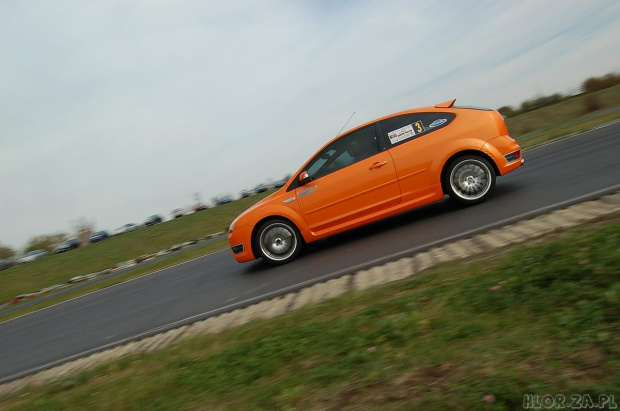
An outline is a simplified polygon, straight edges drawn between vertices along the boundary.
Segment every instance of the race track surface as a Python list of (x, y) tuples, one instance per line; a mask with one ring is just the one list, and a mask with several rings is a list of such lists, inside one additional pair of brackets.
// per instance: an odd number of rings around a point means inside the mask
[(285, 266), (272, 268), (259, 261), (243, 264), (236, 264), (229, 251), (219, 252), (125, 283), (27, 315), (0, 324), (0, 382), (14, 378), (31, 370), (150, 331), (186, 321), (190, 318), (205, 318), (210, 312), (336, 272), (344, 273), (357, 270), (366, 263), (399, 253), (404, 253), (444, 239), (538, 209), (555, 205), (601, 190), (620, 185), (620, 122), (581, 135), (525, 152), (525, 166), (499, 179), (493, 197), (485, 203), (469, 208), (461, 208), (446, 200), (309, 245), (297, 260)]

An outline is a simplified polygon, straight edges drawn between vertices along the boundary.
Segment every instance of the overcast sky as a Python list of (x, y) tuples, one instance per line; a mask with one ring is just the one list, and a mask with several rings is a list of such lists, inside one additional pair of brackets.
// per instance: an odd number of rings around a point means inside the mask
[(141, 223), (150, 214), (169, 216), (172, 209), (190, 205), (197, 191), (205, 201), (222, 194), (238, 195), (239, 190), (292, 173), (325, 142), (334, 137), (353, 112), (357, 112), (346, 129), (393, 112), (457, 98), (459, 104), (497, 108), (542, 94), (573, 91), (585, 78), (620, 70), (620, 0), (434, 1), (306, 1), (102, 0), (98, 1), (68, 0), (41, 1), (1, 0), (0, 9), (0, 243), (20, 248), (34, 235), (71, 230), (69, 222), (81, 216), (96, 221), (96, 229), (114, 229), (127, 222)]

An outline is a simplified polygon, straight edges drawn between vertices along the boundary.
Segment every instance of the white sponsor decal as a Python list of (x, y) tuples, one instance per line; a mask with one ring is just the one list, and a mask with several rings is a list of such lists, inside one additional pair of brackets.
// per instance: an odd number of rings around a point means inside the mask
[(442, 125), (447, 122), (447, 119), (438, 119), (434, 121), (428, 126), (431, 127), (437, 127), (441, 125)]
[(394, 144), (401, 141), (416, 135), (411, 124), (401, 128), (388, 133), (388, 136), (390, 140), (391, 144)]

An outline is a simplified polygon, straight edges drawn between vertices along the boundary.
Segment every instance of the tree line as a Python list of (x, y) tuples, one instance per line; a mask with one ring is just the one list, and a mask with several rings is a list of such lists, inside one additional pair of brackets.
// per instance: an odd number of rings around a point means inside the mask
[[(57, 233), (38, 235), (33, 237), (28, 240), (24, 253), (35, 250), (42, 249), (51, 252), (55, 246), (71, 238), (75, 238), (83, 245), (89, 241), (89, 237), (94, 233), (95, 223), (84, 216), (70, 222), (71, 229), (71, 233)], [(8, 259), (17, 256), (17, 251), (10, 247), (0, 243), (0, 259)]]
[[(505, 117), (513, 117), (538, 109), (553, 105), (573, 97), (560, 94), (559, 92), (548, 96), (542, 96), (522, 102), (520, 107), (516, 108), (511, 106), (503, 106), (497, 110)], [(620, 74), (610, 73), (600, 77), (590, 77), (581, 84), (581, 91), (580, 95), (587, 95), (620, 84)], [(600, 106), (595, 98), (588, 98), (586, 102), (589, 111), (597, 110)]]

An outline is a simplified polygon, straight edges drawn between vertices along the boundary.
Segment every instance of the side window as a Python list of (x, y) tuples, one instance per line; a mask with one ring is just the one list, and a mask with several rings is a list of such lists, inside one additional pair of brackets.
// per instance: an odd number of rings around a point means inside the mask
[(328, 146), (317, 155), (309, 164), (307, 168), (309, 176), (313, 179), (319, 178), (339, 170), (345, 167), (372, 156), (379, 152), (378, 140), (375, 130), (374, 124), (348, 134), (340, 138)]
[(382, 121), (381, 126), (385, 141), (388, 148), (404, 143), (442, 128), (449, 124), (456, 116), (454, 113), (413, 113), (390, 118)]

